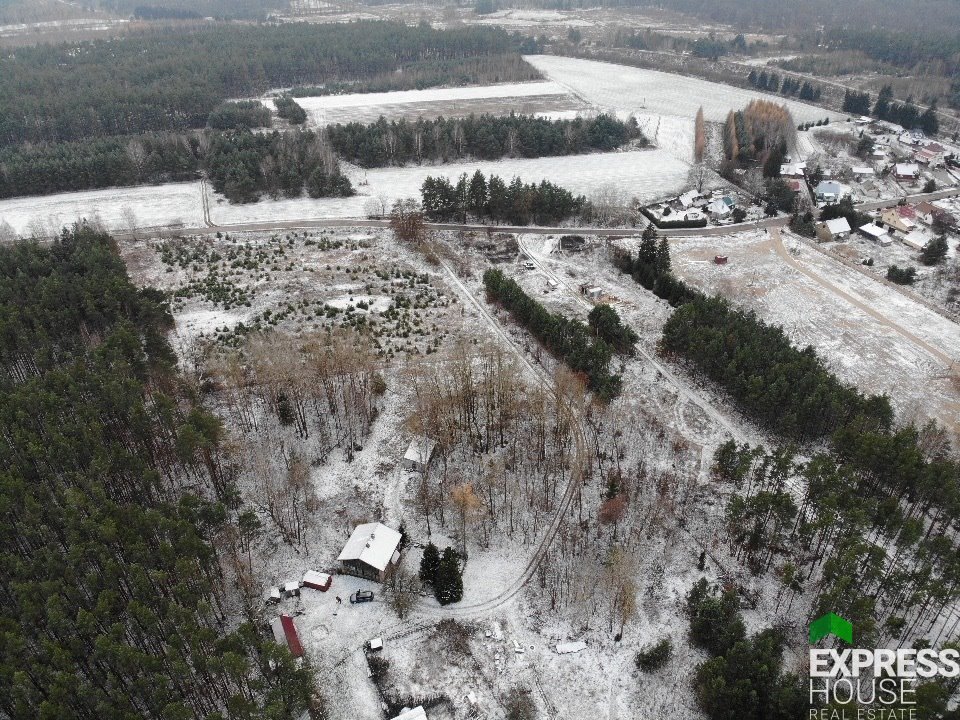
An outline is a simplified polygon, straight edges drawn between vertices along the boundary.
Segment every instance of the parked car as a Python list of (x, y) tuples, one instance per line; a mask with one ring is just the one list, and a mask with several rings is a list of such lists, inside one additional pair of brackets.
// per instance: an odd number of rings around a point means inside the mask
[(370, 602), (374, 600), (374, 592), (367, 590), (358, 590), (350, 596), (349, 600), (351, 604)]

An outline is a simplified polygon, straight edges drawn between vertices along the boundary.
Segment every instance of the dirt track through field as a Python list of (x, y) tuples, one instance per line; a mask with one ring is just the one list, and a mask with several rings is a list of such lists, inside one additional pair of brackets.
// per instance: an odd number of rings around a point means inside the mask
[(945, 364), (947, 369), (956, 361), (942, 351), (923, 340), (907, 329), (891, 320), (862, 301), (801, 264), (785, 247), (779, 228), (770, 228), (769, 232), (773, 241), (772, 245), (778, 256), (794, 269), (859, 309), (884, 326), (895, 331), (915, 345)]

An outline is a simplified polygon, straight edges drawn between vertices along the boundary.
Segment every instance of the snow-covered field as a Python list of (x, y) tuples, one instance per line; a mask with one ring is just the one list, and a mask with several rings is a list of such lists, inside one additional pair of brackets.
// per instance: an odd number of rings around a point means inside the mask
[(211, 195), (211, 218), (215, 224), (230, 224), (271, 220), (308, 219), (327, 217), (364, 217), (371, 200), (383, 195), (391, 206), (393, 200), (419, 196), (419, 189), (427, 176), (447, 176), (454, 180), (462, 173), (472, 174), (478, 169), (487, 174), (496, 174), (508, 180), (517, 175), (526, 182), (538, 182), (546, 178), (575, 193), (589, 195), (593, 191), (612, 185), (623, 191), (628, 196), (646, 200), (681, 191), (686, 181), (689, 166), (669, 153), (656, 149), (630, 152), (460, 163), (435, 166), (421, 166), (364, 170), (348, 167), (347, 172), (359, 195), (350, 198), (266, 200), (250, 205), (231, 205), (221, 198)]
[(376, 93), (361, 93), (298, 98), (297, 102), (307, 112), (309, 125), (316, 126), (356, 121), (373, 122), (382, 115), (391, 119), (445, 116), (487, 112), (501, 113), (580, 109), (583, 105), (569, 94), (565, 88), (555, 82), (543, 81), (465, 87), (437, 88)]
[(64, 193), (39, 197), (25, 197), (0, 200), (0, 226), (6, 221), (17, 234), (46, 236), (55, 233), (62, 227), (81, 219), (100, 223), (110, 231), (128, 231), (131, 217), (138, 228), (144, 228), (182, 224), (188, 227), (199, 227), (203, 225), (201, 182), (189, 182), (160, 185)]
[(709, 121), (722, 122), (729, 111), (743, 108), (751, 99), (764, 98), (786, 103), (797, 123), (819, 120), (829, 116), (833, 120), (844, 116), (814, 106), (791, 100), (781, 100), (772, 96), (699, 79), (668, 73), (597, 61), (546, 55), (537, 55), (524, 58), (548, 78), (564, 86), (588, 102), (605, 109), (693, 118), (699, 107), (703, 106), (705, 119)]

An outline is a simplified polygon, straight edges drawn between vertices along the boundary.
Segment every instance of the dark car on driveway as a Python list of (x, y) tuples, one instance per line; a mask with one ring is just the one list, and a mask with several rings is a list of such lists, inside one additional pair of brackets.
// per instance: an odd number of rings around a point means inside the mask
[(374, 592), (367, 590), (358, 590), (349, 597), (350, 603), (353, 604), (373, 601), (374, 597)]

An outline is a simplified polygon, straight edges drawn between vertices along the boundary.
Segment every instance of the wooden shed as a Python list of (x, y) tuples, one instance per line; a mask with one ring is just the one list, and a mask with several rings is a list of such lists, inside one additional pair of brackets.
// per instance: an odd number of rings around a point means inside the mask
[(332, 576), (327, 573), (323, 573), (311, 570), (307, 570), (302, 579), (302, 587), (318, 590), (325, 593), (330, 587), (332, 583)]

